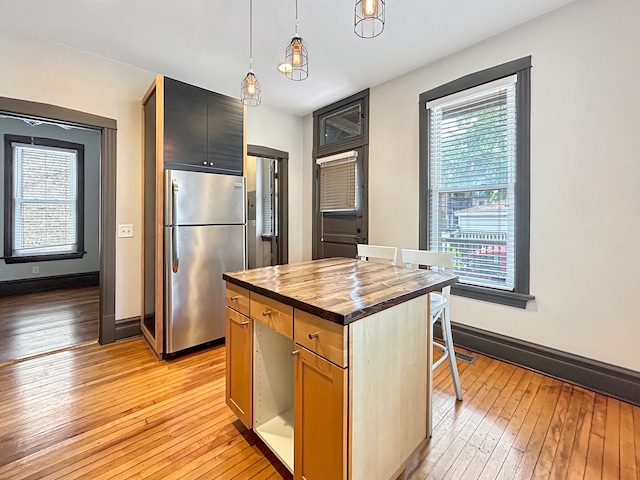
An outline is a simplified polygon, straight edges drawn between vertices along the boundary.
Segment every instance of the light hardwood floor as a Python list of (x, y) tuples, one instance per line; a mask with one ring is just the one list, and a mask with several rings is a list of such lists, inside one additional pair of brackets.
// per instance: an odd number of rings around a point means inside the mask
[[(225, 359), (223, 346), (164, 362), (157, 362), (140, 338), (107, 346), (90, 345), (0, 367), (0, 479), (62, 478), (121, 479), (141, 478), (162, 479), (194, 478), (239, 479), (291, 478), (286, 470), (252, 433), (244, 428), (224, 403)], [(456, 479), (477, 478), (608, 478), (637, 479), (640, 465), (640, 408), (482, 356), (473, 364), (459, 362), (464, 401), (456, 403), (446, 364), (435, 372), (434, 431), (426, 456), (412, 478)]]
[(12, 296), (0, 298), (0, 364), (59, 350), (90, 341), (97, 341), (98, 335), (99, 291), (98, 287), (79, 287), (46, 292)]

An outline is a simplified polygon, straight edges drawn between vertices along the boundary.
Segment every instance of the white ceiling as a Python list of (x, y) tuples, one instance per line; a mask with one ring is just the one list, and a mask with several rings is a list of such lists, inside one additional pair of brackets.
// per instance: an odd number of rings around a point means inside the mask
[[(372, 87), (566, 4), (574, 0), (387, 0), (386, 26), (383, 34), (374, 39), (359, 39), (353, 32), (353, 13), (355, 0), (299, 0), (300, 33), (309, 51), (309, 78), (302, 82), (289, 81), (276, 70), (295, 27), (294, 0), (254, 0), (254, 56), (253, 69), (262, 87), (263, 103), (302, 115), (368, 87)], [(54, 41), (239, 98), (240, 83), (248, 70), (249, 50), (249, 0), (20, 0), (3, 3), (0, 24), (24, 33)]]

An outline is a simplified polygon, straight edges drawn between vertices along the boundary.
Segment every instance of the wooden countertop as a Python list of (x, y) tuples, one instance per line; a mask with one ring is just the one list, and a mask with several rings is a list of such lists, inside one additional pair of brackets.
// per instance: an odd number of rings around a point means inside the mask
[(456, 276), (425, 270), (416, 270), (353, 259), (341, 258), (331, 258), (308, 262), (260, 268), (223, 274), (223, 279), (257, 293), (341, 325), (345, 325), (364, 317), (433, 291), (441, 290), (444, 286), (454, 284), (457, 280)]

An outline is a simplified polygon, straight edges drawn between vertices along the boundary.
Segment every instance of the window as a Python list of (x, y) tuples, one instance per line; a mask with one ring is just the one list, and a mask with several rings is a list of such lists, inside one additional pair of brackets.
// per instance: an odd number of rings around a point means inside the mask
[(323, 108), (313, 113), (314, 121), (314, 158), (329, 155), (356, 148), (368, 143), (368, 112), (369, 106), (367, 89), (345, 99)]
[(10, 263), (78, 258), (84, 255), (83, 234), (83, 174), (84, 146), (56, 140), (5, 135), (5, 262)]
[(344, 108), (336, 112), (328, 114), (320, 119), (320, 127), (321, 131), (320, 140), (320, 145), (328, 145), (344, 141), (362, 135), (362, 104), (358, 104)]
[(259, 160), (261, 175), (261, 226), (261, 235), (264, 237), (270, 237), (274, 235), (276, 230), (275, 226), (276, 217), (274, 209), (277, 203), (277, 199), (274, 194), (276, 184), (275, 179), (275, 169), (276, 161), (271, 159), (261, 158)]
[(454, 289), (454, 293), (524, 308), (531, 297), (529, 293), (529, 84), (530, 57), (467, 76), (421, 95), (421, 199), (421, 248), (452, 253), (454, 257), (454, 273), (459, 276), (459, 283)]

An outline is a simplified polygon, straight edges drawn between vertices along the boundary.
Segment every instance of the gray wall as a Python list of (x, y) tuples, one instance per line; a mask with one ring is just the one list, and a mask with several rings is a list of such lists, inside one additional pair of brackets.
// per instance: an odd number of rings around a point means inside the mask
[[(0, 215), (4, 216), (4, 135), (9, 134), (49, 138), (84, 144), (85, 148), (84, 170), (85, 176), (85, 189), (84, 248), (87, 253), (80, 259), (61, 260), (7, 265), (4, 261), (0, 261), (0, 281), (12, 280), (99, 271), (99, 205), (100, 133), (96, 131), (77, 129), (73, 128), (68, 130), (54, 125), (45, 125), (31, 126), (19, 119), (5, 118), (0, 118), (0, 160), (2, 168), (0, 168)], [(0, 254), (4, 253), (4, 229), (0, 237)], [(33, 266), (39, 266), (39, 274), (32, 274)], [(5, 224), (3, 217), (3, 229)]]

